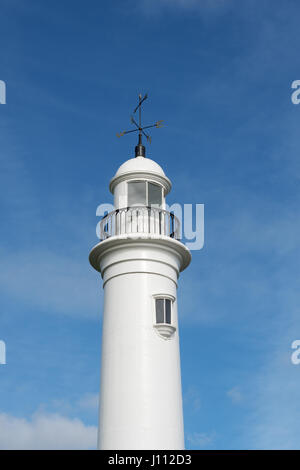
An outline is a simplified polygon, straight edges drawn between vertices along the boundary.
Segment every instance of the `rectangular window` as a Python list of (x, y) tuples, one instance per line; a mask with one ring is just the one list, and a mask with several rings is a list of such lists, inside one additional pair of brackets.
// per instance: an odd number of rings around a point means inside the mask
[(156, 323), (164, 323), (164, 299), (156, 299)]
[(171, 300), (169, 299), (165, 299), (165, 323), (171, 324)]
[(161, 206), (162, 204), (162, 190), (161, 186), (152, 183), (148, 183), (148, 206), (155, 205)]
[(166, 299), (160, 298), (161, 299), (156, 299), (156, 322), (157, 324), (162, 323), (166, 323), (171, 324), (171, 301), (170, 299)]
[(146, 182), (138, 181), (134, 181), (136, 182), (132, 182), (128, 183), (128, 207), (132, 206), (139, 205), (143, 206), (146, 205)]
[(158, 206), (162, 206), (162, 187), (157, 184), (152, 183), (144, 181), (135, 181), (131, 182), (128, 182), (128, 207), (137, 206), (149, 206), (153, 205)]

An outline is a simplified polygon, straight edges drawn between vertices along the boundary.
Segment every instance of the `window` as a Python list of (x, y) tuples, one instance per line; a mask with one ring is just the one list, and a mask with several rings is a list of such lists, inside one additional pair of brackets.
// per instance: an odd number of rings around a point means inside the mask
[(157, 184), (152, 183), (144, 181), (135, 181), (128, 183), (128, 207), (135, 206), (149, 206), (153, 205), (162, 206), (162, 187)]
[(171, 324), (171, 300), (169, 299), (157, 298), (156, 301), (156, 322), (157, 324), (164, 323)]
[(141, 205), (146, 205), (146, 182), (130, 182), (128, 185), (128, 206)]
[(175, 301), (175, 298), (166, 298), (161, 295), (154, 298), (155, 302), (155, 319), (153, 327), (157, 334), (162, 338), (166, 340), (171, 339), (176, 331), (176, 327), (174, 323), (176, 323), (176, 319), (172, 318), (173, 301)]
[(161, 206), (162, 202), (162, 189), (159, 185), (151, 183), (148, 183), (148, 206), (155, 205)]

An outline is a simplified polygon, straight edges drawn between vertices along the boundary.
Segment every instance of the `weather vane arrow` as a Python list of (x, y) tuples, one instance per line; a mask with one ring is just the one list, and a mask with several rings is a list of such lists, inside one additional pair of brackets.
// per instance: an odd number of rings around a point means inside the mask
[(145, 131), (145, 129), (154, 128), (152, 127), (160, 128), (163, 124), (162, 120), (158, 121), (151, 125), (145, 126), (142, 125), (142, 103), (149, 97), (146, 93), (143, 98), (141, 94), (139, 94), (139, 102), (135, 109), (134, 108), (133, 115), (139, 110), (139, 122), (138, 124), (132, 115), (131, 118), (131, 123), (135, 125), (136, 128), (131, 130), (120, 132), (122, 133), (117, 133), (117, 137), (120, 137), (126, 134), (137, 132), (139, 133), (138, 145), (135, 148), (135, 156), (138, 157), (140, 156), (145, 157), (145, 148), (142, 142), (142, 135), (144, 135), (149, 143), (151, 143), (151, 138)]

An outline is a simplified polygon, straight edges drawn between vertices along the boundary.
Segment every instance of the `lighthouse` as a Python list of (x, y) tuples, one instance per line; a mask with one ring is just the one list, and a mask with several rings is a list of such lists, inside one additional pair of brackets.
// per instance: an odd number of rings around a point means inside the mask
[(141, 109), (144, 99), (141, 95), (135, 111), (139, 110), (139, 124), (132, 118), (135, 129), (121, 133), (138, 132), (138, 143), (135, 149), (135, 156), (124, 162), (110, 181), (109, 187), (114, 199), (114, 210), (102, 218), (100, 225), (100, 242), (92, 249), (89, 259), (92, 266), (101, 273), (104, 293), (99, 416), (98, 448), (103, 450), (146, 449), (164, 450), (171, 449), (184, 449), (184, 434), (181, 381), (177, 292), (179, 275), (191, 262), (190, 250), (180, 241), (180, 224), (175, 215), (166, 210), (166, 197), (171, 189), (171, 183), (160, 165), (153, 160), (146, 157), (142, 137), (149, 139), (148, 128), (160, 126), (161, 120), (151, 126), (141, 126)]

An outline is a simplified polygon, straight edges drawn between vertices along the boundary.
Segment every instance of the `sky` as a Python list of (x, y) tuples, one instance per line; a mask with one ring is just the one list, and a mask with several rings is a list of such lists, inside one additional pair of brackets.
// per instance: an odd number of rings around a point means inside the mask
[(300, 449), (300, 366), (291, 363), (291, 343), (300, 338), (299, 300), (300, 178), (299, 139), (300, 107), (292, 103), (292, 81), (300, 79), (299, 28), (300, 5), (296, 0), (117, 0), (113, 2), (81, 1), (0, 0), (0, 79), (6, 82), (6, 105), (0, 104), (0, 203), (1, 207), (0, 246), (0, 340), (6, 343), (6, 364), (0, 364), (0, 449), (94, 449), (96, 445), (103, 295), (100, 276), (88, 264), (89, 251), (96, 243), (97, 205), (113, 201), (107, 185), (119, 166), (134, 154), (135, 138), (132, 134), (117, 140), (116, 133), (130, 127), (130, 116), (140, 92), (150, 94), (143, 113), (147, 122), (164, 119), (165, 127), (152, 132), (152, 145), (147, 147), (147, 155), (161, 165), (174, 185), (167, 203), (205, 204), (205, 242), (202, 250), (192, 252), (192, 263), (181, 276), (178, 289), (181, 362), (186, 449)]

